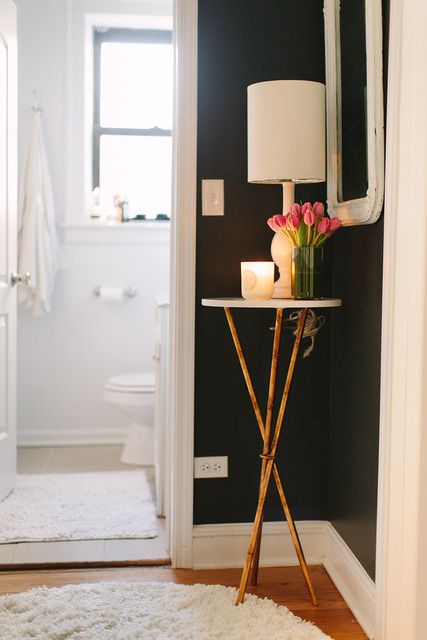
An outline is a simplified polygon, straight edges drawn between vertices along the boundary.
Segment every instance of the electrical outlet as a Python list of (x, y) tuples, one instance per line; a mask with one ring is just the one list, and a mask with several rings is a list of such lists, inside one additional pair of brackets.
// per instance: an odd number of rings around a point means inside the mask
[(194, 457), (194, 478), (211, 478), (228, 477), (228, 456), (212, 456), (208, 457)]

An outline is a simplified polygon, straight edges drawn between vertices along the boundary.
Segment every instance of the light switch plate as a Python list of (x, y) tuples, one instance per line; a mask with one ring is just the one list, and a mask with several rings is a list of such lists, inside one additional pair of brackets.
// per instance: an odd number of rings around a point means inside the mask
[(202, 179), (202, 215), (207, 216), (224, 216), (224, 179)]

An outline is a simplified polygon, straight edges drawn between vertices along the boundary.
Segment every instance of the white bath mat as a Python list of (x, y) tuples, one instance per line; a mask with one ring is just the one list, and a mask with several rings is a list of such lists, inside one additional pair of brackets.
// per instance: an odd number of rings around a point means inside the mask
[(129, 471), (93, 472), (87, 473), (18, 475), (16, 488), (0, 505), (0, 543), (36, 541), (103, 539), (126, 538), (149, 538), (157, 536), (157, 525), (154, 501), (146, 475), (143, 470)]
[(277, 605), (270, 600), (247, 595), (243, 605), (234, 606), (235, 589), (229, 587), (200, 585), (188, 586), (165, 583), (103, 583), (67, 586), (57, 589), (38, 588), (28, 592), (0, 597), (0, 640), (96, 640), (256, 640), (327, 640), (328, 636), (324, 635), (317, 627), (295, 616), (285, 607)]

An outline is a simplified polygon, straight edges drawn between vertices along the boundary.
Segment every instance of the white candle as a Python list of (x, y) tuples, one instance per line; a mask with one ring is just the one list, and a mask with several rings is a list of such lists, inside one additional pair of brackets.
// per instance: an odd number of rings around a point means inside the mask
[(274, 287), (274, 262), (241, 262), (241, 278), (242, 296), (246, 299), (271, 299)]

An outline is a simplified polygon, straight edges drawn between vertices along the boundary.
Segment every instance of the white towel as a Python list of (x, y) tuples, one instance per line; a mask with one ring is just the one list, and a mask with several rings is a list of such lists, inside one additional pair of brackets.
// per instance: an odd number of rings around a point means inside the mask
[(40, 110), (33, 109), (30, 116), (29, 141), (22, 183), (20, 224), (18, 242), (18, 265), (20, 274), (30, 273), (31, 281), (30, 286), (19, 286), (19, 303), (32, 311), (33, 316), (38, 316), (50, 310), (54, 284), (60, 261), (60, 250), (55, 223), (55, 215), (51, 182), (42, 134)]

